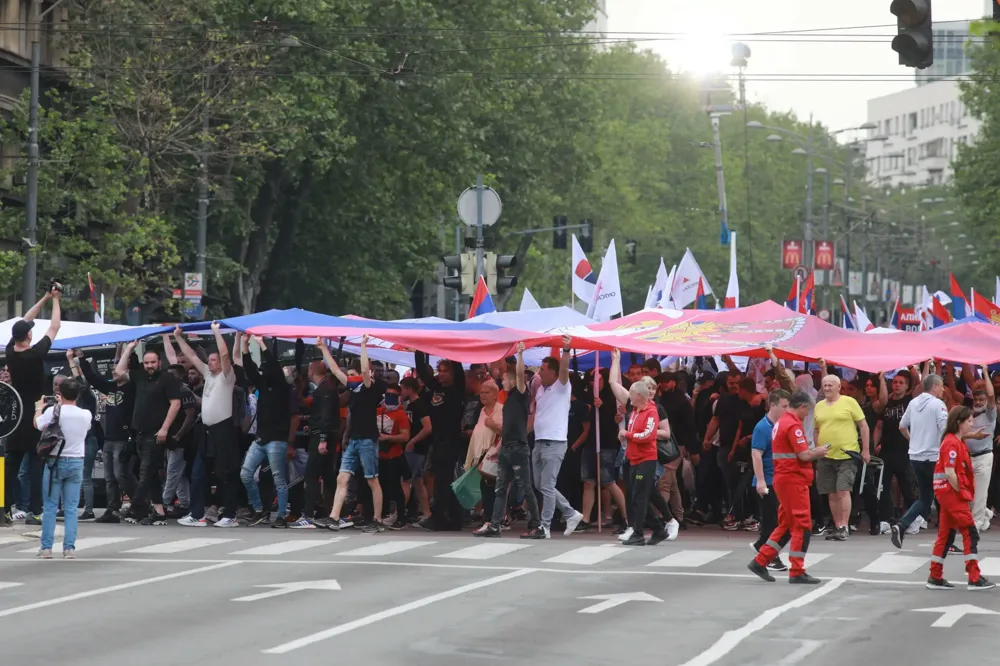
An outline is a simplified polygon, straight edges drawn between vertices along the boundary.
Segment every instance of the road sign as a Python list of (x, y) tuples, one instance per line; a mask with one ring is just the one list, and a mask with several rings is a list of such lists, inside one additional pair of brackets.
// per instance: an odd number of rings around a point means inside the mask
[(914, 612), (919, 612), (936, 613), (942, 616), (930, 625), (931, 627), (942, 628), (949, 628), (954, 626), (960, 619), (966, 615), (1000, 615), (998, 612), (972, 605), (966, 604), (959, 604), (959, 605), (919, 609), (913, 609)]
[(201, 297), (203, 290), (203, 275), (200, 273), (185, 273), (184, 278), (185, 282), (184, 289), (186, 293), (196, 294)]
[[(491, 226), (497, 222), (502, 212), (502, 203), (496, 191), (489, 187), (484, 186), (482, 190), (482, 226)], [(477, 191), (475, 187), (469, 187), (459, 196), (457, 209), (460, 219), (468, 226), (477, 227)]]
[(663, 600), (644, 592), (634, 592), (632, 593), (624, 593), (586, 596), (579, 599), (599, 600), (601, 602), (577, 611), (578, 613), (593, 614), (599, 613), (616, 607), (632, 601), (661, 602)]
[(339, 591), (341, 588), (335, 579), (326, 580), (271, 584), (256, 585), (253, 587), (262, 588), (271, 588), (271, 591), (256, 594), (232, 599), (232, 601), (243, 602), (249, 602), (288, 594), (299, 591), (310, 590)]
[(184, 305), (184, 312), (185, 316), (195, 318), (202, 318), (204, 311), (204, 309), (202, 304), (193, 300), (185, 300)]
[(809, 272), (808, 268), (803, 265), (799, 265), (794, 268), (793, 272), (793, 276), (803, 281), (807, 279)]
[(825, 321), (829, 321), (831, 316), (830, 310), (823, 309), (819, 311), (818, 315), (821, 319)]

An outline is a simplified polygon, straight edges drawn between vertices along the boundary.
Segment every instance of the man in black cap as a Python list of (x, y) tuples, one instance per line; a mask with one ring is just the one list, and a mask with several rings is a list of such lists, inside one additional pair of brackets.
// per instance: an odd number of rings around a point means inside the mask
[[(55, 283), (47, 293), (12, 328), (12, 338), (6, 347), (5, 352), (12, 385), (20, 397), (23, 406), (34, 405), (42, 396), (44, 391), (45, 373), (43, 363), (60, 328), (61, 322), (61, 285)], [(27, 456), (29, 461), (30, 507), (18, 507), (27, 510), (26, 525), (41, 525), (42, 501), (42, 462), (35, 452), (40, 435), (29, 418), (22, 418), (16, 430), (11, 434), (6, 443), (5, 489), (6, 495), (4, 505), (9, 512), (15, 498), (20, 496), (18, 473), (23, 459)], [(37, 345), (32, 346), (32, 332), (34, 321), (46, 303), (52, 300), (52, 311), (49, 328)]]

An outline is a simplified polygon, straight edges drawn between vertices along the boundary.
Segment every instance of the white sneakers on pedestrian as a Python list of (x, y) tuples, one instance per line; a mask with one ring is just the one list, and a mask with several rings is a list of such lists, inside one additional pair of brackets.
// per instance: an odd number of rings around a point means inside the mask
[(623, 542), (628, 540), (632, 536), (633, 532), (633, 528), (629, 526), (623, 534), (619, 535), (618, 540)]
[(224, 517), (217, 521), (214, 526), (218, 528), (234, 528), (239, 526), (239, 524), (236, 520), (232, 518), (228, 518)]
[(205, 527), (209, 525), (205, 518), (199, 519), (194, 519), (192, 515), (189, 514), (177, 520), (177, 523), (182, 526), (193, 527)]
[(667, 540), (670, 541), (676, 540), (677, 536), (678, 537), (680, 526), (679, 522), (673, 518), (666, 524), (666, 530), (668, 534)]
[(564, 531), (564, 536), (571, 536), (582, 521), (584, 517), (581, 512), (577, 511), (566, 520), (566, 527)]
[(918, 534), (920, 530), (925, 526), (925, 522), (922, 516), (918, 515), (907, 529), (906, 528), (905, 535), (913, 535)]

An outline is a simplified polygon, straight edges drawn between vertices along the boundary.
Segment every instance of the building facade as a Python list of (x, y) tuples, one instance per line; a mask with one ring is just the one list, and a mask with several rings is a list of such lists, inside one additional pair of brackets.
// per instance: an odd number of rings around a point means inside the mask
[(971, 62), (965, 48), (966, 43), (970, 37), (970, 21), (950, 21), (933, 24), (934, 64), (923, 70), (915, 70), (915, 79), (918, 86), (965, 74), (971, 71)]
[(607, 0), (595, 0), (596, 8), (596, 14), (594, 18), (584, 29), (584, 33), (600, 33), (599, 35), (595, 34), (598, 37), (607, 33), (608, 27)]

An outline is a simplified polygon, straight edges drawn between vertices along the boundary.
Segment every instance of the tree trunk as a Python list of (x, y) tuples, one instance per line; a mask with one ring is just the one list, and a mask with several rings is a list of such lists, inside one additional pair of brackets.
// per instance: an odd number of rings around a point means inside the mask
[(273, 160), (265, 166), (266, 176), (250, 212), (253, 227), (244, 244), (241, 258), (244, 269), (238, 278), (235, 287), (234, 301), (238, 304), (240, 315), (253, 313), (261, 287), (261, 279), (267, 268), (272, 242), (271, 238), (275, 215), (279, 206), (284, 178), (283, 163), (279, 160)]

